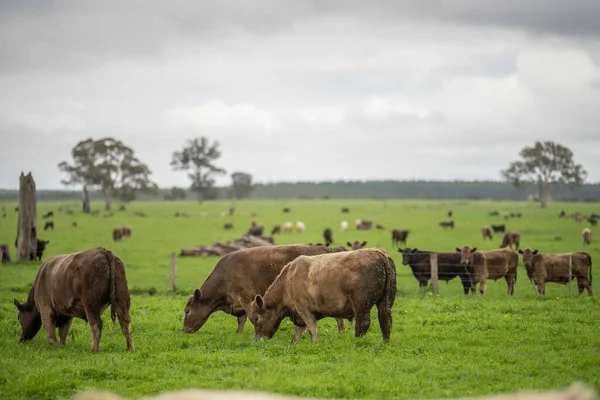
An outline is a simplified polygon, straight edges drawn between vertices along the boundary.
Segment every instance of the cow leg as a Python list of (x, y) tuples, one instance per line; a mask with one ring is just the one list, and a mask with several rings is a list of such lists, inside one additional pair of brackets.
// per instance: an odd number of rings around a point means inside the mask
[(387, 299), (384, 298), (377, 303), (378, 314), (378, 318), (384, 342), (387, 343), (389, 342), (390, 338), (392, 323), (392, 309), (388, 306)]
[(580, 294), (582, 294), (584, 289), (584, 282), (580, 279), (577, 280), (578, 292)]
[(309, 332), (311, 336), (313, 344), (317, 342), (317, 328), (316, 319), (315, 317), (310, 311), (306, 310), (298, 310), (298, 313), (306, 325), (306, 328)]
[(300, 326), (296, 325), (295, 328), (295, 335), (291, 342), (291, 344), (295, 344), (300, 340), (301, 336), (306, 329), (306, 326)]
[(505, 279), (506, 279), (508, 290), (508, 294), (512, 296), (513, 294), (514, 296), (514, 276), (512, 275), (506, 275)]
[(341, 333), (343, 333), (345, 332), (344, 321), (342, 318), (336, 318), (337, 323), (338, 327), (338, 331)]
[(244, 315), (237, 317), (238, 326), (237, 329), (237, 333), (239, 333), (243, 332), (244, 326), (247, 320), (247, 314), (244, 314)]
[(92, 312), (86, 307), (85, 312), (86, 310), (86, 316), (91, 329), (92, 337), (92, 349), (91, 347), (92, 352), (98, 352), (99, 348), (99, 343), (101, 338), (101, 334), (103, 323), (100, 314), (97, 312)]
[(66, 342), (67, 337), (73, 320), (73, 317), (68, 317), (66, 316), (59, 319), (58, 323), (58, 325), (60, 337), (60, 344), (64, 345)]
[(480, 283), (480, 291), (481, 295), (485, 295), (486, 294), (486, 290), (487, 282), (486, 280), (482, 280)]
[(463, 287), (464, 295), (468, 295), (469, 293), (469, 289), (471, 285), (469, 277), (461, 276), (460, 275), (461, 282)]
[[(131, 327), (129, 311), (128, 309), (123, 307), (117, 306), (115, 312), (116, 310), (117, 318), (123, 333), (126, 339), (126, 345), (128, 351), (133, 351), (135, 348), (131, 336)], [(102, 323), (100, 319), (100, 328), (102, 327)]]
[(48, 308), (43, 308), (45, 309), (40, 310), (40, 314), (43, 326), (46, 331), (47, 339), (52, 345), (58, 344), (56, 336), (56, 321), (55, 316), (52, 310)]

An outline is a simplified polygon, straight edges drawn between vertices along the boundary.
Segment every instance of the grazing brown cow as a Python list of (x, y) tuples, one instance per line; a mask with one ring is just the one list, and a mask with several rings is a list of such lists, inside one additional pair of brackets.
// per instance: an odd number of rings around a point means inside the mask
[[(224, 256), (218, 261), (213, 270), (200, 288), (195, 290), (192, 296), (188, 298), (185, 308), (183, 331), (187, 333), (194, 333), (202, 327), (210, 315), (216, 311), (222, 311), (238, 318), (238, 332), (242, 332), (245, 323), (248, 316), (253, 316), (250, 305), (256, 294), (263, 294), (281, 271), (286, 264), (301, 255), (315, 255), (339, 251), (323, 246), (301, 245), (282, 245), (280, 246), (264, 246), (234, 251)], [(338, 328), (342, 333), (344, 329), (343, 319), (338, 319)]]
[(44, 225), (44, 231), (50, 229), (54, 230), (54, 222), (52, 221), (46, 221)]
[(126, 237), (131, 237), (132, 229), (130, 227), (124, 226), (125, 227), (121, 227), (122, 235), (123, 237), (128, 236)]
[(367, 243), (367, 241), (362, 242), (358, 241), (354, 241), (351, 243), (352, 242), (347, 242), (347, 245), (353, 250), (357, 250), (363, 248)]
[(491, 225), (491, 227), (494, 233), (502, 233), (506, 232), (506, 225), (502, 224), (503, 225)]
[(454, 221), (443, 221), (438, 224), (444, 228), (444, 229), (449, 228), (454, 229), (455, 223), (454, 225)]
[(11, 261), (9, 246), (6, 244), (0, 244), (0, 251), (1, 263), (4, 264), (10, 263)]
[(510, 232), (506, 232), (500, 245), (500, 248), (504, 248), (508, 246), (512, 249), (513, 243), (516, 247), (516, 250), (520, 249), (519, 248), (521, 236), (519, 232), (513, 231), (508, 231)]
[(114, 228), (112, 233), (114, 242), (115, 241), (118, 241), (122, 239), (123, 235), (122, 228)]
[(408, 235), (410, 231), (408, 230), (401, 230), (396, 229), (392, 230), (392, 245), (397, 248), (398, 244), (402, 244), (406, 245), (406, 240)]
[(226, 223), (225, 222), (223, 226), (224, 230), (230, 230), (234, 228), (233, 223), (229, 222)]
[(545, 295), (545, 282), (552, 282), (565, 284), (569, 282), (569, 258), (571, 258), (571, 274), (572, 278), (577, 278), (578, 289), (580, 294), (586, 289), (589, 296), (593, 296), (592, 289), (592, 262), (591, 255), (585, 252), (566, 253), (558, 254), (542, 254), (535, 250), (527, 249), (518, 251), (522, 254), (523, 262), (530, 280), (540, 295)]
[(589, 228), (585, 228), (582, 233), (583, 237), (583, 240), (584, 244), (590, 245), (591, 239), (591, 231)]
[(89, 323), (92, 334), (92, 352), (98, 352), (102, 328), (101, 315), (107, 307), (111, 306), (111, 320), (117, 319), (126, 338), (127, 350), (134, 350), (131, 334), (129, 310), (130, 306), (130, 298), (124, 265), (111, 251), (103, 248), (97, 248), (71, 254), (54, 256), (45, 261), (38, 271), (26, 301), (22, 304), (14, 298), (14, 303), (19, 311), (19, 320), (22, 330), (20, 338), (21, 342), (34, 338), (42, 325), (45, 329), (48, 341), (52, 344), (57, 344), (56, 331), (57, 326), (60, 334), (60, 344), (65, 344), (72, 321), (74, 317), (80, 318)]
[(489, 227), (487, 226), (485, 226), (481, 228), (481, 233), (484, 240), (487, 238), (489, 238), (490, 240), (494, 239), (492, 237), (492, 233)]
[(488, 279), (496, 280), (503, 277), (506, 279), (509, 295), (514, 295), (514, 287), (517, 277), (518, 253), (510, 248), (485, 251), (477, 251), (477, 248), (462, 247), (455, 250), (461, 255), (461, 262), (469, 276), (472, 294), (475, 294), (477, 283), (481, 283), (479, 291), (482, 295), (486, 295), (486, 283)]
[(389, 342), (392, 324), (392, 309), (396, 294), (396, 271), (394, 262), (388, 254), (378, 249), (363, 249), (355, 251), (311, 256), (300, 256), (285, 266), (263, 296), (257, 294), (252, 304), (253, 320), (256, 338), (272, 338), (284, 317), (290, 317), (296, 326), (296, 333), (292, 342), (297, 343), (305, 325), (311, 336), (313, 343), (317, 341), (317, 320), (327, 317), (355, 319), (355, 337), (360, 337), (366, 334), (370, 325), (370, 310), (376, 304), (384, 342)]
[(324, 241), (325, 241), (325, 245), (328, 246), (333, 242), (332, 235), (332, 231), (330, 228), (326, 228), (323, 233)]

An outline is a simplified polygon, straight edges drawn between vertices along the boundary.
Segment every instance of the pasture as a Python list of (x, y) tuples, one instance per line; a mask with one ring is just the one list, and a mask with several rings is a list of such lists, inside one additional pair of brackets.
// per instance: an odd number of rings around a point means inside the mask
[[(238, 201), (234, 216), (222, 218), (219, 213), (228, 209), (230, 202), (133, 202), (123, 211), (113, 211), (114, 217), (82, 215), (78, 203), (72, 216), (58, 211), (59, 202), (38, 203), (38, 237), (50, 241), (43, 258), (100, 246), (112, 249), (125, 263), (132, 300), (132, 335), (136, 350), (132, 353), (125, 352), (125, 340), (118, 325), (111, 322), (108, 310), (103, 315), (104, 327), (99, 354), (90, 353), (91, 332), (83, 320), (75, 320), (65, 347), (53, 348), (47, 341), (43, 330), (29, 343), (19, 344), (19, 326), (12, 298), (25, 299), (40, 263), (2, 265), (0, 276), (0, 399), (39, 399), (70, 398), (80, 389), (92, 387), (112, 391), (130, 398), (184, 388), (241, 389), (330, 398), (446, 398), (483, 395), (529, 388), (541, 389), (560, 388), (578, 380), (600, 390), (600, 317), (598, 269), (594, 267), (594, 297), (579, 296), (574, 282), (571, 295), (566, 285), (547, 283), (545, 298), (535, 293), (520, 260), (514, 298), (508, 298), (505, 280), (488, 282), (488, 294), (464, 297), (459, 279), (439, 284), (439, 296), (420, 290), (414, 277), (391, 242), (391, 228), (410, 229), (407, 246), (446, 252), (467, 245), (481, 249), (498, 248), (502, 236), (496, 233), (492, 241), (482, 239), (480, 228), (486, 224), (506, 223), (508, 229), (522, 232), (521, 248), (533, 247), (543, 252), (589, 251), (595, 265), (600, 262), (600, 228), (592, 228), (592, 245), (583, 247), (581, 231), (589, 223), (557, 218), (560, 211), (590, 213), (600, 211), (598, 204), (554, 203), (544, 210), (532, 203), (435, 201), (380, 201), (372, 200), (282, 201)], [(306, 226), (306, 232), (275, 235), (276, 244), (322, 242), (323, 228), (331, 227), (335, 246), (354, 240), (367, 241), (367, 247), (384, 247), (394, 259), (398, 275), (398, 293), (393, 310), (393, 326), (390, 344), (384, 345), (374, 308), (370, 330), (364, 338), (355, 339), (351, 330), (339, 335), (334, 318), (326, 318), (318, 322), (319, 343), (312, 344), (306, 332), (298, 345), (289, 345), (295, 329), (287, 318), (271, 341), (255, 341), (253, 327), (248, 321), (243, 332), (236, 334), (236, 318), (221, 312), (212, 315), (201, 330), (191, 335), (182, 332), (183, 309), (187, 298), (204, 281), (219, 257), (177, 257), (177, 289), (173, 294), (169, 289), (170, 253), (188, 247), (242, 237), (253, 219), (264, 225), (267, 236), (274, 224), (301, 220)], [(14, 203), (4, 203), (8, 218), (0, 220), (0, 243), (8, 243), (14, 260), (17, 216)], [(359, 217), (384, 226), (385, 230), (356, 231), (354, 221)], [(112, 227), (131, 225), (132, 237), (113, 243)], [(42, 214), (54, 209), (55, 231), (43, 231)], [(487, 216), (491, 210), (521, 212), (524, 216), (506, 221), (499, 216)], [(438, 223), (446, 219), (449, 208), (454, 211), (455, 230), (441, 228)], [(341, 234), (340, 221), (348, 220), (349, 230)], [(234, 229), (227, 231), (222, 228), (224, 222), (233, 222)], [(190, 218), (174, 218), (175, 212), (186, 212)], [(341, 207), (349, 207), (349, 214), (341, 214)], [(93, 202), (92, 209), (102, 208), (103, 204)], [(282, 212), (284, 207), (292, 208), (290, 215)], [(136, 211), (145, 212), (147, 217), (135, 216)], [(209, 214), (206, 218), (199, 217), (202, 210)]]

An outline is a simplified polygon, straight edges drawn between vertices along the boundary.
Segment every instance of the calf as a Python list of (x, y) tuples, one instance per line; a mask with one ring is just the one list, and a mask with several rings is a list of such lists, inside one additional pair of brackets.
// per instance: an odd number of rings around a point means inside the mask
[[(237, 317), (238, 323), (237, 331), (241, 333), (248, 317), (252, 318), (253, 314), (250, 305), (257, 294), (264, 294), (286, 264), (292, 261), (300, 255), (315, 255), (339, 251), (323, 246), (301, 245), (283, 245), (281, 246), (263, 246), (239, 250), (235, 251), (224, 256), (219, 260), (200, 288), (195, 290), (188, 299), (184, 309), (185, 315), (183, 325), (183, 331), (187, 333), (193, 333), (199, 330), (205, 323), (210, 315), (218, 310)], [(338, 319), (338, 328), (340, 332), (344, 332), (344, 324), (342, 319)]]
[(454, 221), (443, 221), (438, 224), (445, 229), (448, 228), (454, 229)]
[(591, 239), (591, 231), (589, 228), (585, 228), (582, 233), (584, 245), (590, 245)]
[(111, 251), (103, 248), (98, 248), (70, 254), (54, 256), (43, 263), (36, 276), (26, 301), (21, 303), (15, 298), (14, 303), (18, 310), (18, 317), (21, 327), (20, 342), (33, 339), (43, 325), (48, 341), (52, 344), (57, 345), (56, 330), (57, 326), (60, 334), (60, 344), (65, 344), (73, 318), (80, 318), (89, 323), (92, 334), (92, 351), (97, 353), (103, 324), (100, 316), (107, 307), (111, 306), (111, 318), (114, 322), (117, 317), (127, 343), (127, 350), (134, 350), (131, 334), (129, 313), (130, 299), (124, 265)]
[(317, 321), (325, 317), (355, 319), (355, 337), (360, 337), (366, 334), (370, 325), (370, 310), (377, 304), (379, 322), (384, 342), (389, 342), (392, 324), (392, 309), (396, 294), (396, 271), (394, 262), (386, 252), (374, 249), (364, 249), (356, 251), (310, 256), (300, 256), (285, 266), (263, 296), (258, 293), (251, 305), (256, 338), (272, 338), (284, 317), (290, 317), (296, 326), (296, 333), (291, 343), (296, 343), (299, 339), (304, 327), (310, 332), (313, 343), (317, 342)]
[(513, 244), (515, 245), (517, 250), (519, 249), (520, 241), (521, 236), (519, 232), (513, 231), (511, 232), (506, 232), (500, 245), (500, 248), (504, 248), (508, 246), (512, 249)]
[(354, 241), (351, 243), (352, 242), (347, 242), (347, 245), (353, 250), (357, 250), (363, 248), (367, 243), (367, 241), (362, 242), (358, 241)]
[(44, 231), (50, 229), (54, 230), (54, 222), (52, 221), (46, 221), (44, 225)]
[(510, 248), (486, 251), (477, 251), (477, 248), (463, 247), (462, 249), (456, 248), (457, 253), (460, 254), (461, 262), (469, 276), (472, 294), (475, 294), (477, 283), (480, 283), (480, 294), (486, 295), (486, 284), (488, 279), (496, 280), (504, 277), (507, 283), (508, 291), (508, 295), (514, 295), (514, 286), (517, 276), (518, 253)]
[(487, 226), (485, 226), (481, 228), (481, 233), (484, 240), (487, 238), (489, 238), (490, 240), (494, 239), (492, 237), (492, 233), (489, 227)]
[(535, 250), (527, 249), (518, 251), (522, 254), (523, 262), (530, 280), (540, 295), (545, 295), (545, 282), (552, 282), (565, 284), (569, 282), (569, 260), (571, 260), (571, 279), (577, 278), (578, 290), (580, 294), (586, 289), (589, 296), (593, 296), (592, 289), (592, 263), (591, 254), (584, 252), (567, 253), (557, 254), (542, 254)]
[(502, 224), (503, 225), (491, 225), (491, 227), (494, 233), (502, 233), (506, 232), (506, 225)]
[(397, 247), (399, 243), (402, 244), (406, 245), (406, 240), (408, 235), (410, 231), (408, 230), (401, 230), (396, 229), (392, 230), (392, 246)]
[[(438, 268), (438, 279), (447, 282), (457, 277), (461, 280), (464, 294), (468, 295), (471, 285), (469, 277), (464, 268), (460, 263), (461, 255), (454, 252), (437, 252)], [(409, 265), (415, 277), (419, 283), (419, 287), (426, 288), (431, 277), (431, 267), (430, 262), (432, 251), (426, 251), (408, 248), (402, 249), (397, 249), (402, 255), (402, 261), (403, 265)]]
[(330, 228), (326, 228), (323, 233), (324, 241), (325, 241), (325, 245), (328, 246), (333, 242), (332, 235), (332, 231)]

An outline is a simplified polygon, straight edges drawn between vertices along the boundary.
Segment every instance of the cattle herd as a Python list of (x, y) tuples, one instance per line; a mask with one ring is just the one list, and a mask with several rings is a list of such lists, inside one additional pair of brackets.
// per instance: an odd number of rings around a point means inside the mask
[[(350, 249), (329, 246), (333, 241), (333, 230), (327, 227), (323, 232), (324, 243), (262, 246), (234, 251), (220, 258), (206, 280), (189, 297), (184, 307), (183, 333), (196, 333), (214, 312), (222, 311), (237, 318), (237, 331), (241, 332), (248, 319), (254, 327), (256, 339), (273, 337), (283, 319), (288, 318), (295, 324), (294, 344), (307, 329), (314, 343), (317, 339), (317, 321), (327, 317), (336, 318), (339, 332), (345, 331), (344, 320), (355, 324), (355, 337), (364, 336), (369, 329), (371, 308), (377, 307), (378, 319), (384, 342), (391, 340), (392, 310), (396, 296), (396, 265), (388, 253), (382, 249), (365, 248), (367, 241), (347, 242)], [(118, 319), (129, 351), (135, 349), (131, 338), (130, 297), (124, 263), (110, 249), (96, 248), (70, 254), (53, 256), (42, 263), (25, 302), (14, 300), (21, 328), (21, 342), (31, 340), (43, 326), (50, 344), (65, 344), (73, 318), (81, 318), (89, 324), (92, 335), (92, 351), (98, 351), (102, 328), (101, 314), (110, 306), (112, 320)], [(409, 230), (392, 229), (392, 244), (401, 253), (403, 265), (409, 266), (420, 287), (425, 288), (432, 277), (432, 259), (437, 261), (437, 276), (442, 282), (459, 277), (465, 295), (476, 294), (478, 284), (480, 294), (485, 295), (487, 280), (506, 279), (508, 295), (514, 295), (520, 253), (528, 277), (539, 294), (544, 295), (546, 282), (565, 283), (576, 278), (579, 294), (585, 290), (592, 297), (592, 259), (588, 252), (544, 254), (535, 249), (520, 249), (521, 236), (519, 232), (507, 231), (505, 225), (492, 225), (481, 228), (483, 239), (492, 239), (492, 233), (504, 233), (499, 249), (482, 251), (470, 246), (458, 247), (452, 252), (436, 252), (406, 247)], [(305, 230), (305, 225), (300, 220), (294, 225), (291, 221), (274, 227), (271, 234)], [(131, 236), (130, 226), (113, 229), (114, 241)], [(373, 229), (374, 221), (355, 220), (356, 230)], [(263, 227), (253, 222), (248, 233), (252, 235), (262, 235)], [(36, 259), (40, 260), (47, 241), (38, 241)], [(455, 229), (453, 220), (439, 222), (443, 228)], [(583, 232), (584, 242), (590, 244), (591, 232), (587, 227)], [(349, 227), (344, 220), (340, 226), (342, 232)], [(57, 327), (60, 338), (55, 337)]]

